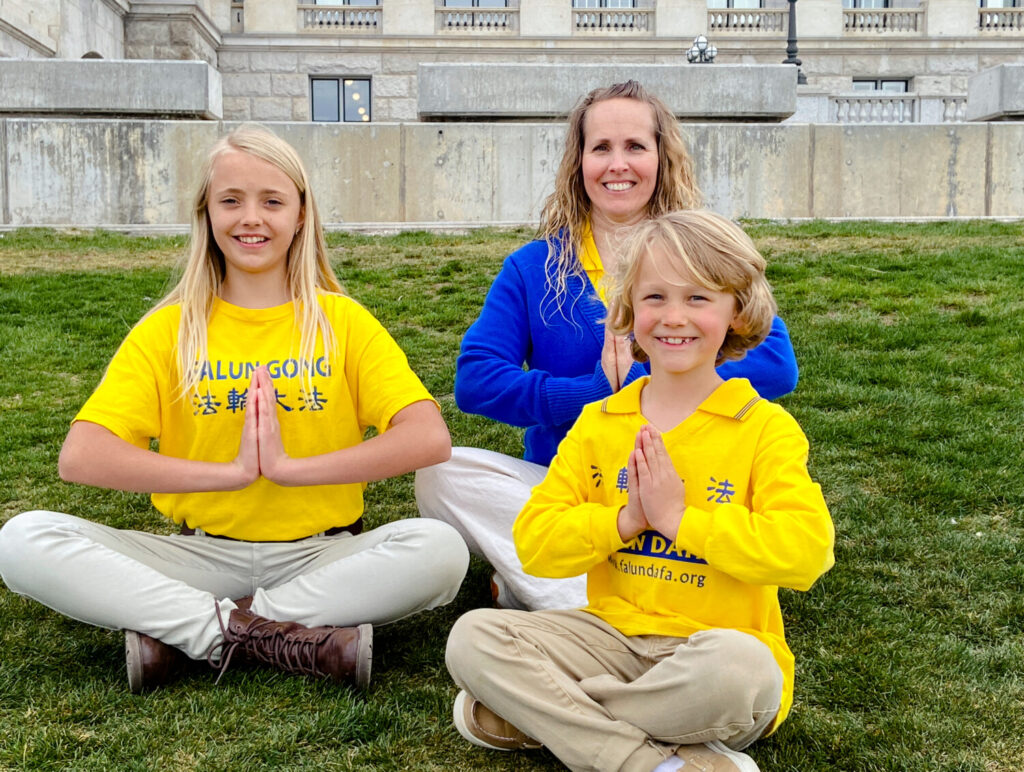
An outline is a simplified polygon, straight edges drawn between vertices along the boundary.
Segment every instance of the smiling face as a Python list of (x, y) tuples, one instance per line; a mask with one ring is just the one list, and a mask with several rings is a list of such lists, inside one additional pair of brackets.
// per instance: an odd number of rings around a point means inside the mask
[(662, 246), (652, 245), (650, 250), (643, 256), (631, 294), (634, 315), (633, 332), (636, 342), (650, 358), (652, 374), (660, 372), (675, 374), (713, 374), (717, 357), (729, 329), (736, 317), (736, 297), (731, 293), (711, 290), (695, 282), (692, 277), (681, 273), (675, 261)]
[(585, 190), (592, 204), (592, 218), (616, 225), (632, 224), (643, 218), (656, 186), (659, 162), (654, 112), (650, 106), (638, 100), (626, 98), (614, 98), (595, 103), (589, 109), (584, 119), (581, 170)]
[(297, 187), (283, 171), (272, 164), (243, 151), (231, 149), (219, 155), (213, 163), (207, 198), (207, 209), (213, 237), (225, 260), (225, 287), (243, 278), (268, 277), (287, 286), (287, 261), (289, 248), (303, 221), (302, 205)]

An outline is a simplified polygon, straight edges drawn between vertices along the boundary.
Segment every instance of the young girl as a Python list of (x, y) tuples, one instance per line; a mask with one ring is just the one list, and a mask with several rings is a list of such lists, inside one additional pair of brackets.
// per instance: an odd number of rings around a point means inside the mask
[(715, 368), (722, 360), (739, 358), (767, 334), (776, 307), (764, 275), (765, 262), (739, 227), (708, 211), (669, 213), (635, 226), (620, 258), (617, 283), (610, 291), (612, 333), (631, 335), (634, 357), (650, 360), (651, 373), (585, 410), (562, 443), (546, 477), (535, 489), (513, 528), (516, 545), (526, 572), (551, 578), (587, 574), (588, 605), (581, 610), (527, 612), (479, 609), (461, 617), (450, 634), (446, 664), (462, 691), (453, 716), (461, 734), (476, 745), (507, 750), (545, 745), (572, 769), (666, 771), (680, 769), (757, 770), (755, 762), (740, 750), (779, 726), (792, 704), (794, 663), (784, 639), (778, 586), (805, 590), (833, 564), (834, 528), (820, 490), (807, 474), (807, 439), (784, 409), (762, 399), (745, 379), (721, 380)]
[[(401, 474), (448, 458), (451, 440), (436, 403), (412, 371), (397, 344), (367, 311), (343, 294), (329, 263), (318, 210), (302, 162), (292, 147), (265, 129), (245, 125), (214, 144), (193, 207), (191, 248), (178, 286), (134, 327), (111, 362), (100, 385), (75, 418), (60, 454), (59, 471), (65, 481), (151, 494), (157, 509), (181, 525), (181, 535), (166, 536), (115, 529), (66, 514), (38, 511), (16, 515), (0, 531), (0, 573), (8, 587), (82, 622), (125, 631), (129, 682), (132, 692), (161, 685), (188, 659), (209, 659), (224, 669), (234, 656), (366, 687), (371, 669), (372, 624), (382, 624), (452, 600), (469, 564), (462, 537), (445, 524), (418, 519), (398, 521), (361, 533), (364, 483)], [(370, 424), (378, 428), (377, 437), (361, 441)]]

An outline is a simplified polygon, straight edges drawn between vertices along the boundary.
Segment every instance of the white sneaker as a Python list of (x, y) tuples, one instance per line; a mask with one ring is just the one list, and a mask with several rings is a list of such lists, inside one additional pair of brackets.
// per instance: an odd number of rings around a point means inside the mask
[(759, 772), (759, 768), (754, 760), (748, 755), (738, 751), (731, 750), (718, 740), (698, 745), (679, 746), (675, 754), (685, 762), (681, 772), (732, 772)]

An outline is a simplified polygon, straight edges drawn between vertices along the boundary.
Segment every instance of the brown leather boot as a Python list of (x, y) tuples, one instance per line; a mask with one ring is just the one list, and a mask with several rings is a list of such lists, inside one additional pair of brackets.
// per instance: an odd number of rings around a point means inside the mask
[(186, 667), (190, 660), (185, 653), (154, 638), (138, 632), (125, 630), (125, 648), (129, 688), (132, 693), (141, 693), (164, 685), (174, 680)]
[[(354, 628), (322, 626), (308, 627), (295, 622), (279, 622), (267, 619), (242, 608), (233, 609), (225, 626), (217, 604), (216, 608), (224, 639), (211, 653), (208, 659), (223, 675), (233, 656), (240, 656), (249, 661), (260, 662), (290, 673), (329, 678), (337, 682), (349, 683), (359, 688), (365, 688), (369, 685), (372, 662), (372, 625), (364, 624)], [(214, 664), (213, 658), (219, 651), (218, 662)]]

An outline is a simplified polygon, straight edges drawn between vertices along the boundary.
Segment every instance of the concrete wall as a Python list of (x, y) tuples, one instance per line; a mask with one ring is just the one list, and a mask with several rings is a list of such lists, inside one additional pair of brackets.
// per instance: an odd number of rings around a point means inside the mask
[[(733, 217), (1024, 217), (1024, 123), (1008, 123), (917, 126), (848, 125), (682, 124), (696, 161), (698, 178), (712, 208)], [(296, 146), (309, 167), (326, 222), (336, 224), (445, 224), (533, 223), (551, 186), (565, 133), (562, 125), (525, 123), (323, 125), (282, 123), (273, 128)], [(137, 225), (170, 227), (186, 224), (196, 173), (209, 144), (230, 125), (209, 121), (104, 121), (12, 118), (0, 120), (0, 225)]]

